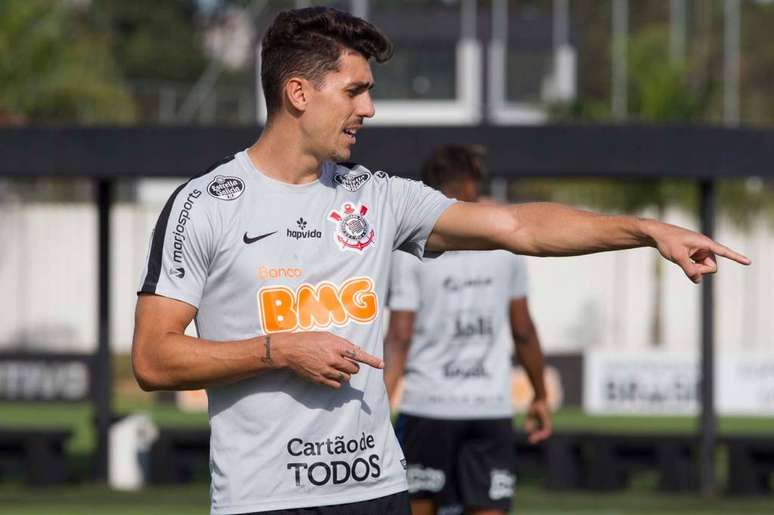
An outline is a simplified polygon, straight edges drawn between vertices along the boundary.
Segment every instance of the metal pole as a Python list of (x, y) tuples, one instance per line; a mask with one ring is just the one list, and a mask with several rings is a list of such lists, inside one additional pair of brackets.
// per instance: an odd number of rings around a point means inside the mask
[(553, 42), (554, 52), (557, 53), (559, 49), (569, 44), (569, 0), (554, 0), (553, 7)]
[(110, 213), (112, 203), (113, 185), (111, 179), (101, 178), (96, 180), (98, 220), (98, 343), (94, 367), (94, 398), (96, 447), (95, 466), (95, 476), (98, 481), (106, 481), (108, 476), (108, 436), (112, 415), (112, 367), (110, 347)]
[(739, 81), (740, 71), (740, 0), (725, 0), (724, 9), (724, 79), (723, 83), (724, 95), (724, 121), (726, 125), (738, 125), (740, 114)]
[(687, 9), (686, 0), (670, 0), (670, 58), (673, 63), (684, 63), (686, 55), (686, 27)]
[[(701, 468), (700, 473), (702, 493), (706, 496), (714, 495), (716, 486), (715, 475), (715, 454), (717, 434), (717, 424), (714, 399), (714, 305), (713, 275), (704, 276), (701, 289), (701, 311), (702, 317), (701, 340), (701, 415), (700, 438), (701, 442), (700, 459)], [(714, 180), (705, 179), (700, 182), (701, 210), (701, 231), (708, 236), (713, 237), (715, 226), (716, 193)]]
[(612, 112), (615, 119), (622, 120), (626, 118), (628, 110), (627, 45), (628, 31), (628, 0), (613, 0), (612, 9), (612, 30), (613, 34), (612, 47)]

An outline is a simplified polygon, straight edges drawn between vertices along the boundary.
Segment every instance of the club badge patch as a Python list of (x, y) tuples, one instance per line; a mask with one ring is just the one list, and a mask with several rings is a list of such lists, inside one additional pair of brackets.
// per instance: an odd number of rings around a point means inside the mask
[(333, 177), (334, 182), (340, 185), (350, 192), (354, 192), (360, 189), (371, 177), (371, 173), (367, 171), (362, 171), (357, 173), (353, 172), (337, 175)]
[(341, 245), (341, 249), (362, 252), (366, 248), (375, 242), (375, 231), (370, 225), (365, 217), (367, 213), (368, 209), (366, 205), (360, 205), (356, 207), (350, 203), (345, 203), (342, 207), (342, 212), (332, 211), (329, 215), (329, 220), (336, 224), (335, 240)]
[(207, 190), (210, 195), (221, 200), (233, 200), (241, 196), (245, 189), (245, 185), (241, 178), (232, 176), (222, 176), (218, 175), (208, 185)]

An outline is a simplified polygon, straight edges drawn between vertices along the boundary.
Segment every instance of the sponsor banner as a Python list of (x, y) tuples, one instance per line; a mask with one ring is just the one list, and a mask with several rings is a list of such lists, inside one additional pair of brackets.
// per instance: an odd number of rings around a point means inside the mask
[[(700, 409), (700, 358), (698, 354), (654, 351), (636, 352), (590, 351), (584, 355), (584, 411), (589, 414), (696, 415)], [(715, 372), (715, 391), (717, 412), (722, 415), (748, 415), (769, 416), (774, 415), (774, 354), (754, 355), (739, 353), (720, 353), (716, 355)]]
[(53, 401), (77, 402), (90, 399), (92, 395), (92, 383), (93, 359), (91, 355), (73, 354), (18, 354), (2, 353), (0, 357), (0, 401), (46, 402)]
[(609, 351), (590, 351), (584, 355), (584, 411), (590, 414), (650, 414), (673, 415), (694, 415), (698, 413), (699, 363), (697, 355), (693, 353), (649, 352), (638, 353)]
[(716, 359), (715, 368), (716, 384), (716, 405), (720, 413), (731, 415), (758, 416), (774, 416), (774, 354), (750, 353), (740, 353), (728, 354), (724, 353)]

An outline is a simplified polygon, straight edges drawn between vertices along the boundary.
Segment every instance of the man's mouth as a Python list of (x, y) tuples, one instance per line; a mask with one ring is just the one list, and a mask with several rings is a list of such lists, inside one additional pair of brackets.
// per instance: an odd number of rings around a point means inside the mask
[(356, 139), (356, 134), (359, 128), (360, 127), (353, 127), (349, 128), (345, 128), (342, 132), (347, 136), (351, 143), (355, 143)]

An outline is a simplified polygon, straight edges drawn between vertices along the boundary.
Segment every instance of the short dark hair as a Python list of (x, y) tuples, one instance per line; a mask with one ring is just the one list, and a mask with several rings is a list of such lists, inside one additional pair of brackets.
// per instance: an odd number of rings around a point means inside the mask
[(454, 144), (437, 148), (433, 153), (424, 163), (422, 169), (422, 181), (429, 186), (439, 189), (449, 183), (464, 179), (472, 179), (480, 183), (488, 176), (484, 161), (486, 154), (484, 147), (477, 145), (462, 145)]
[(263, 38), (261, 53), (261, 80), (269, 116), (282, 106), (282, 90), (286, 81), (295, 74), (311, 81), (317, 86), (321, 85), (326, 73), (338, 70), (338, 61), (343, 49), (351, 49), (360, 53), (367, 59), (373, 58), (380, 63), (387, 61), (392, 55), (392, 44), (385, 34), (369, 22), (345, 12), (327, 7), (310, 7), (279, 12)]

